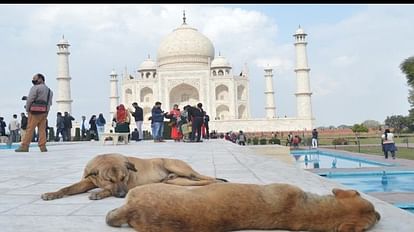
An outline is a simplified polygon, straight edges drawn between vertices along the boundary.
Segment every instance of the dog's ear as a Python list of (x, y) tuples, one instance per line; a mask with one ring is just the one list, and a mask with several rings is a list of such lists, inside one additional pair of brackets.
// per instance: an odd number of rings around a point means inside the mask
[(335, 188), (333, 190), (332, 188), (332, 193), (336, 196), (334, 197), (340, 198), (344, 198), (351, 197), (360, 196), (359, 192), (358, 192), (355, 190), (346, 190)]
[(124, 163), (126, 164), (127, 169), (132, 171), (137, 172), (138, 171), (135, 167), (133, 163), (128, 162)]
[(97, 176), (99, 173), (99, 171), (92, 171), (89, 173), (84, 177), (85, 179), (89, 177), (90, 176)]

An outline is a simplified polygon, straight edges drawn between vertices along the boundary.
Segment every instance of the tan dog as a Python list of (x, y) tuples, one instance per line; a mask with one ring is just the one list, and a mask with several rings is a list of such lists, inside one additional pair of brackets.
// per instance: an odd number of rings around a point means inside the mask
[(303, 191), (294, 185), (282, 184), (256, 185), (251, 184), (218, 183), (197, 188), (189, 188), (158, 184), (153, 184), (134, 188), (127, 195), (126, 204), (107, 213), (106, 219), (107, 225), (118, 226), (127, 223), (140, 232), (221, 232), (248, 229), (259, 229), (264, 230), (279, 229), (296, 231), (301, 230), (333, 232), (362, 232), (372, 227), (380, 218), (380, 214), (376, 212), (373, 205), (368, 201), (362, 198), (357, 191), (351, 190), (332, 189), (333, 195), (326, 195), (322, 196)]
[(163, 182), (169, 184), (192, 186), (206, 185), (218, 182), (226, 182), (226, 180), (205, 176), (198, 173), (194, 170), (185, 162), (177, 159), (156, 158), (152, 159), (142, 159), (124, 156), (120, 154), (104, 154), (97, 156), (88, 162), (85, 168), (82, 180), (78, 182), (55, 192), (45, 193), (40, 196), (44, 200), (51, 200), (61, 198), (66, 195), (72, 195), (86, 192), (95, 188), (101, 188), (102, 191), (92, 193), (89, 197), (92, 200), (99, 200), (111, 196), (120, 197), (124, 197), (130, 189), (140, 185)]

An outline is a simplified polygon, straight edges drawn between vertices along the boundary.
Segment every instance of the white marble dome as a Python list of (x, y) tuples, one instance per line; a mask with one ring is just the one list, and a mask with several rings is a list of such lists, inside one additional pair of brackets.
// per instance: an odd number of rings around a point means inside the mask
[(223, 56), (220, 55), (214, 59), (211, 63), (211, 68), (230, 67), (231, 67), (230, 64), (227, 59)]
[(157, 60), (159, 67), (166, 65), (204, 65), (204, 66), (208, 65), (208, 59), (214, 59), (214, 47), (210, 39), (201, 33), (196, 29), (191, 27), (186, 24), (182, 24), (181, 26), (177, 28), (171, 33), (164, 38), (160, 44), (157, 53)]
[(146, 59), (146, 60), (142, 62), (138, 69), (138, 71), (145, 70), (155, 70), (157, 67), (156, 62), (149, 58)]

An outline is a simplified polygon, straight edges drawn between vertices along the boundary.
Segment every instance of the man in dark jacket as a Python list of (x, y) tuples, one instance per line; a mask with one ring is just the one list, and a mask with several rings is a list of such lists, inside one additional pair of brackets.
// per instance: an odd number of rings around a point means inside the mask
[(197, 106), (197, 108), (193, 107), (190, 108), (189, 113), (189, 117), (191, 117), (192, 123), (192, 131), (191, 136), (190, 138), (191, 142), (201, 142), (201, 129), (203, 122), (205, 113), (203, 109), (202, 108), (202, 103), (198, 103)]
[(64, 124), (66, 139), (65, 141), (71, 141), (71, 135), (72, 125), (72, 121), (76, 119), (75, 118), (71, 116), (68, 112), (64, 112)]
[(153, 135), (154, 142), (164, 142), (163, 138), (164, 124), (164, 117), (166, 113), (163, 112), (161, 108), (161, 102), (156, 102), (151, 112), (152, 124), (151, 124)]
[(134, 111), (130, 111), (132, 115), (133, 116), (136, 123), (136, 127), (138, 131), (139, 136), (138, 141), (142, 140), (143, 138), (142, 124), (143, 122), (143, 109), (140, 107), (139, 107), (137, 102), (135, 102), (131, 105), (134, 107)]

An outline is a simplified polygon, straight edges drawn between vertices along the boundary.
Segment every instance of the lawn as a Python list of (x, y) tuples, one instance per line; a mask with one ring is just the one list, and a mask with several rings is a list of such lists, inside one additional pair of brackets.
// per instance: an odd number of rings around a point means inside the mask
[[(397, 158), (402, 158), (407, 159), (414, 160), (414, 148), (400, 147), (398, 147), (398, 151), (396, 153)], [(361, 146), (360, 149), (360, 153), (370, 154), (384, 156), (380, 146)], [(338, 147), (335, 149), (342, 150), (353, 152), (359, 152), (358, 150), (358, 146), (340, 146), (342, 147)], [(389, 157), (391, 157), (391, 154), (389, 154)]]

